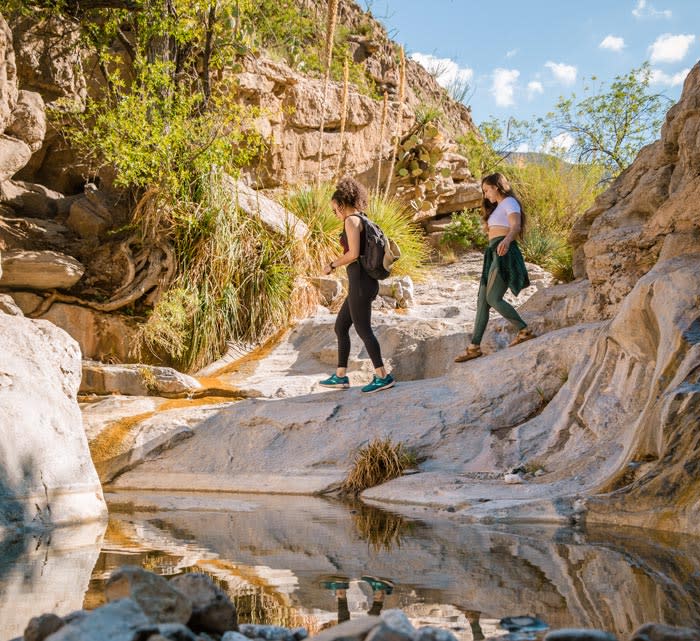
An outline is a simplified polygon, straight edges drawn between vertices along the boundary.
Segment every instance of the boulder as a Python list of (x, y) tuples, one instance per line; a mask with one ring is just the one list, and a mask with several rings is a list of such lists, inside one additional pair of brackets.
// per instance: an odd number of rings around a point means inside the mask
[(339, 297), (343, 295), (343, 287), (342, 282), (340, 279), (328, 276), (328, 277), (320, 276), (322, 277), (311, 277), (310, 282), (318, 289), (320, 296), (320, 301), (322, 305), (328, 306)]
[(83, 366), (83, 375), (80, 388), (80, 393), (102, 395), (115, 394), (141, 396), (154, 395), (171, 398), (184, 397), (204, 387), (194, 378), (168, 367), (164, 367), (144, 365), (119, 365), (105, 364), (93, 361), (84, 361)]
[(187, 573), (175, 577), (170, 580), (170, 584), (187, 597), (192, 604), (192, 615), (187, 625), (194, 631), (221, 634), (230, 631), (234, 631), (238, 629), (236, 609), (226, 593), (219, 588), (208, 575), (201, 573)]
[(658, 623), (649, 623), (638, 628), (631, 637), (630, 641), (698, 641), (700, 638), (700, 628), (677, 627)]
[(2, 254), (3, 272), (0, 278), (0, 285), (8, 287), (42, 290), (53, 289), (70, 289), (79, 281), (84, 272), (84, 266), (71, 256), (52, 251), (7, 250)]
[(47, 321), (35, 321), (0, 313), (0, 351), (3, 355), (0, 371), (0, 413), (3, 429), (3, 447), (0, 453), (0, 526), (49, 528), (61, 524), (103, 519), (106, 515), (106, 509), (97, 475), (91, 459), (76, 397), (81, 375), (79, 346), (66, 333)]
[[(133, 362), (135, 357), (132, 352), (138, 330), (137, 322), (133, 318), (123, 315), (102, 312), (78, 305), (62, 303), (54, 303), (40, 318), (50, 321), (65, 331), (78, 342), (83, 358), (106, 362)], [(25, 315), (31, 315), (44, 300), (39, 296), (28, 292), (12, 292), (11, 296)]]
[(439, 201), (437, 207), (437, 215), (460, 211), (480, 206), (483, 198), (481, 188), (478, 182), (470, 180), (463, 182), (453, 182), (454, 190), (450, 193), (443, 195)]
[(249, 216), (258, 218), (270, 229), (284, 236), (291, 231), (298, 240), (303, 240), (308, 233), (308, 228), (304, 223), (281, 205), (248, 186), (243, 181), (238, 181), (227, 175), (224, 179), (224, 186), (229, 192), (233, 203)]
[(35, 92), (20, 90), (18, 94), (17, 102), (12, 113), (12, 120), (6, 129), (6, 133), (26, 143), (32, 152), (36, 152), (41, 148), (46, 132), (47, 126), (44, 103), (41, 95)]
[(31, 150), (25, 142), (0, 133), (0, 184), (9, 179), (27, 164), (31, 156)]
[(79, 236), (87, 239), (100, 237), (112, 224), (112, 215), (105, 203), (96, 198), (90, 198), (86, 195), (85, 197), (76, 199), (70, 204), (69, 215), (66, 221), (66, 225)]
[(0, 185), (0, 198), (6, 203), (23, 216), (42, 218), (52, 218), (58, 215), (64, 215), (68, 213), (70, 204), (76, 197), (66, 197), (62, 194), (47, 188), (41, 185), (18, 180), (8, 180)]
[(130, 641), (135, 638), (142, 638), (136, 633), (141, 626), (148, 626), (151, 622), (148, 617), (134, 600), (126, 598), (105, 605), (96, 609), (86, 616), (79, 617), (50, 636), (46, 641), (90, 641), (98, 639), (118, 641)]
[(158, 623), (175, 623), (186, 624), (192, 613), (192, 605), (188, 598), (172, 586), (165, 578), (136, 566), (124, 566), (115, 571), (108, 579), (105, 585), (105, 596), (108, 602), (114, 602), (119, 603), (123, 600), (132, 601), (151, 622)]

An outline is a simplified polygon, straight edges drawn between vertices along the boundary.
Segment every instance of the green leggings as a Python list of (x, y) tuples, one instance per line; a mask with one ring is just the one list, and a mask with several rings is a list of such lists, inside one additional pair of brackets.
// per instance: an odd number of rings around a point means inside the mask
[(495, 257), (490, 267), (486, 286), (480, 285), (477, 302), (477, 311), (471, 343), (475, 345), (480, 344), (489, 319), (489, 312), (492, 307), (502, 316), (515, 325), (518, 330), (525, 328), (527, 325), (513, 307), (503, 299), (508, 287), (501, 276), (498, 267), (498, 261)]

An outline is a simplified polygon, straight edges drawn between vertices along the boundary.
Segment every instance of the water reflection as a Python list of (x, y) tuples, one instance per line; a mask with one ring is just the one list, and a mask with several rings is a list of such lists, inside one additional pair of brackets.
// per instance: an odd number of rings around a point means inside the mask
[(105, 523), (92, 523), (78, 527), (61, 528), (49, 534), (21, 537), (15, 535), (0, 541), (0, 639), (4, 640), (22, 636), (25, 626), (30, 618), (44, 612), (53, 612), (64, 615), (81, 608), (91, 575), (101, 550)]
[[(43, 593), (64, 594), (63, 610), (100, 605), (103, 584), (113, 569), (130, 562), (168, 576), (188, 569), (207, 572), (237, 602), (239, 621), (308, 627), (313, 633), (346, 617), (386, 608), (402, 607), (416, 624), (449, 627), (464, 641), (505, 634), (497, 625), (501, 616), (530, 614), (546, 621), (552, 627), (592, 627), (609, 630), (624, 638), (644, 622), (657, 621), (677, 625), (700, 625), (700, 547), (696, 538), (632, 530), (589, 530), (585, 535), (574, 530), (538, 527), (506, 528), (411, 520), (360, 504), (344, 505), (308, 497), (124, 494), (110, 496), (112, 515), (98, 559), (96, 550), (82, 575), (71, 560), (44, 576)], [(29, 617), (44, 611), (58, 611), (49, 598), (26, 600), (39, 584), (31, 580), (20, 594), (6, 572), (0, 579), (3, 603), (25, 602), (26, 610), (11, 631), (2, 616), (0, 639), (18, 636)], [(37, 574), (42, 558), (24, 552), (4, 564), (16, 575)], [(74, 573), (70, 579), (63, 576), (69, 566)], [(49, 558), (61, 556), (49, 546)]]

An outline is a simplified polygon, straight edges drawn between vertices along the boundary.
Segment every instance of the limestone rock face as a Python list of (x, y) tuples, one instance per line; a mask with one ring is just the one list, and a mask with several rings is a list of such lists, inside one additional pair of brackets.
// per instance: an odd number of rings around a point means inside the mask
[(15, 20), (12, 25), (19, 85), (24, 89), (40, 93), (48, 104), (61, 98), (77, 106), (83, 106), (86, 95), (86, 85), (82, 70), (82, 54), (80, 45), (78, 28), (72, 22), (54, 15), (45, 17), (38, 21), (33, 16), (24, 16)]
[(17, 84), (17, 71), (13, 46), (13, 41), (12, 32), (4, 17), (0, 13), (0, 133), (5, 130), (11, 119), (11, 115), (16, 103), (18, 91)]
[(41, 95), (35, 92), (20, 90), (15, 108), (12, 114), (12, 121), (6, 131), (10, 135), (26, 143), (32, 152), (36, 152), (41, 148), (46, 132), (46, 119), (44, 103)]
[(700, 64), (696, 64), (686, 78), (680, 101), (669, 110), (658, 141), (644, 148), (632, 164), (577, 222), (571, 235), (575, 250), (575, 270), (577, 276), (587, 278), (591, 284), (594, 304), (589, 307), (588, 317), (611, 317), (639, 279), (651, 269), (658, 260), (694, 251), (700, 246), (700, 220), (697, 216), (695, 205), (700, 199), (700, 115)]
[(16, 526), (49, 527), (68, 523), (102, 519), (107, 515), (100, 485), (91, 459), (76, 397), (81, 375), (79, 350), (77, 344), (64, 332), (46, 321), (34, 321), (15, 316), (0, 314), (0, 352), (3, 356), (0, 366), (0, 419), (3, 435), (0, 463), (0, 526)]
[(68, 289), (77, 283), (84, 273), (84, 266), (77, 260), (69, 256), (52, 251), (41, 251), (9, 250), (2, 254), (3, 271), (0, 281), (0, 285), (12, 287), (43, 290), (48, 289)]

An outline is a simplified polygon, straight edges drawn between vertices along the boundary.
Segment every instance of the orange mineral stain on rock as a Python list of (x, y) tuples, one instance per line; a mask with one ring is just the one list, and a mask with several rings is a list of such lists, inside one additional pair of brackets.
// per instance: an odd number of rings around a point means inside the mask
[(98, 463), (106, 461), (129, 450), (130, 444), (130, 436), (134, 427), (154, 415), (154, 411), (148, 412), (120, 419), (110, 424), (94, 439), (89, 443), (89, 447), (93, 461), (98, 468)]

